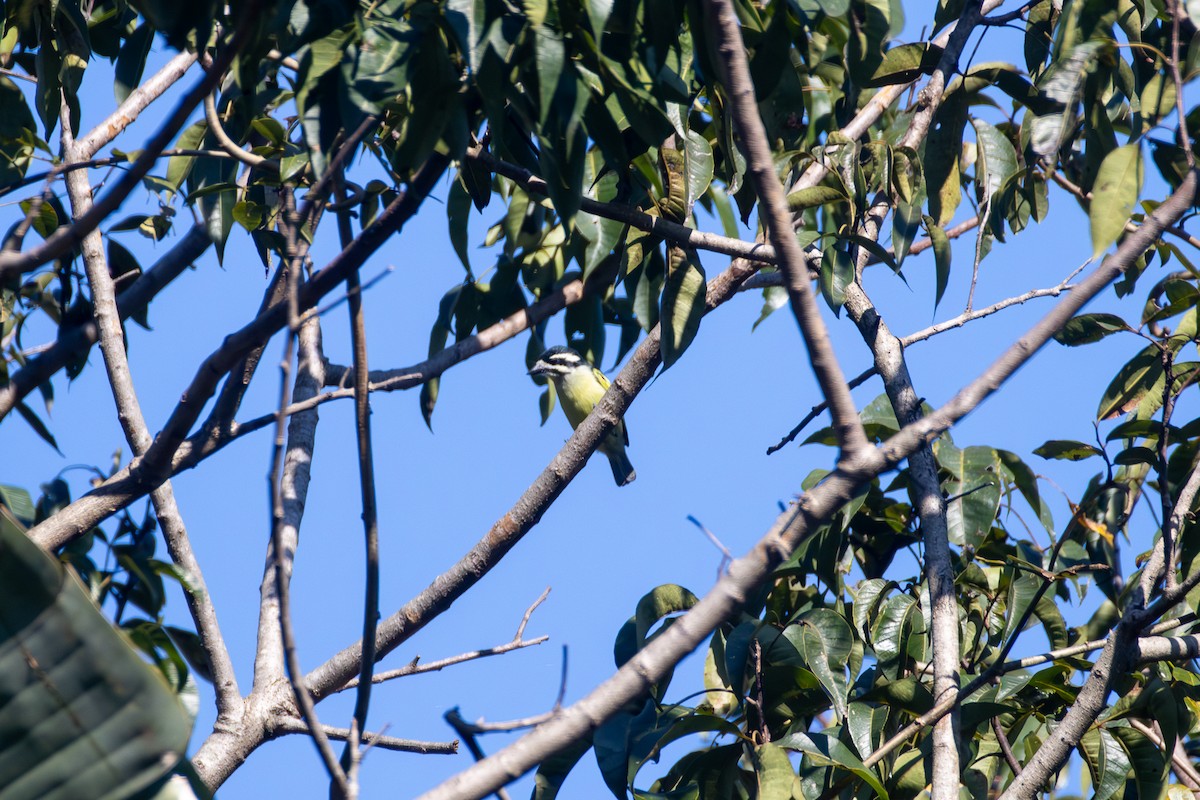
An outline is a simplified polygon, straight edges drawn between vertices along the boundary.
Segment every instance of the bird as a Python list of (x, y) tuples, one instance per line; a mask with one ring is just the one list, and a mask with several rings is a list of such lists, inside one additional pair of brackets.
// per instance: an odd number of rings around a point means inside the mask
[[(571, 348), (563, 346), (553, 346), (542, 353), (528, 373), (533, 376), (544, 376), (553, 382), (564, 412), (573, 428), (578, 428), (609, 388), (610, 382), (604, 374)], [(598, 448), (608, 458), (617, 486), (624, 486), (636, 479), (636, 473), (626, 453), (629, 437), (623, 420), (605, 435)]]

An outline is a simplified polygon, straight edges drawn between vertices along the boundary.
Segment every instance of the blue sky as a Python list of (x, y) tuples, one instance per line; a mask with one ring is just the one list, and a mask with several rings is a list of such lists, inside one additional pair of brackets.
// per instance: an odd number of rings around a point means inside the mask
[[(551, 635), (549, 644), (380, 686), (374, 693), (369, 726), (397, 736), (438, 740), (454, 738), (441, 714), (456, 705), (467, 719), (502, 720), (546, 711), (557, 693), (562, 645), (570, 648), (567, 701), (579, 698), (612, 670), (612, 639), (643, 593), (662, 583), (680, 583), (700, 595), (714, 583), (720, 555), (686, 518), (695, 515), (737, 555), (756, 542), (811, 469), (830, 466), (832, 450), (794, 445), (768, 458), (765, 453), (819, 398), (794, 322), (786, 308), (751, 332), (762, 303), (758, 293), (746, 293), (706, 318), (687, 356), (645, 390), (626, 416), (638, 481), (618, 490), (602, 457), (595, 459), (508, 558), (450, 611), (384, 662), (383, 669), (504, 643), (511, 638), (525, 609), (548, 585), (553, 591), (528, 624), (526, 636)], [(538, 390), (524, 374), (524, 336), (452, 369), (444, 376), (431, 434), (421, 419), (414, 391), (372, 397), (383, 568), (382, 610), (386, 616), (458, 558), (500, 517), (554, 455), (570, 431), (559, 411), (539, 428)], [(173, 482), (244, 690), (248, 692), (268, 517), (266, 481), (272, 434), (266, 430), (239, 442)], [(309, 669), (356, 638), (361, 614), (362, 553), (352, 405), (343, 401), (324, 405), (292, 593), (301, 660)], [(219, 345), (223, 334), (252, 318), (265, 286), (263, 269), (243, 232), (235, 228), (222, 268), (211, 251), (161, 295), (149, 313), (153, 334), (128, 326), (131, 368), (150, 427), (160, 427), (201, 359)], [(1043, 461), (1029, 452), (1050, 437), (1091, 440), (1094, 408), (1117, 366), (1143, 346), (1131, 338), (1116, 337), (1077, 352), (1052, 344), (952, 433), (958, 445), (991, 444), (1015, 451), (1077, 499), (1094, 466)], [(439, 298), (464, 276), (445, 234), (444, 181), (416, 218), (371, 260), (363, 275), (396, 269), (365, 296), (371, 367), (394, 368), (423, 360)], [(64, 453), (60, 457), (15, 418), (0, 426), (0, 482), (31, 488), (72, 464), (108, 464), (115, 449), (127, 453), (96, 351), (88, 371), (71, 385), (59, 376), (50, 424)], [(996, 246), (981, 268), (976, 307), (1060, 280), (1091, 253), (1085, 217), (1072, 199), (1054, 190), (1049, 221)], [(917, 391), (936, 407), (979, 372), (1054, 301), (1036, 300), (910, 348), (909, 363)], [(934, 314), (932, 254), (915, 257), (904, 265), (911, 290), (881, 266), (870, 270), (866, 285), (893, 331), (904, 334), (960, 313), (965, 302), (974, 240), (956, 243), (952, 286)], [(296, 735), (262, 746), (219, 792), (223, 798), (322, 794), (324, 773), (310, 743)], [(421, 756), (372, 751), (363, 768), (363, 796), (411, 796), (467, 766), (471, 756)], [(243, 419), (270, 411), (276, 402), (282, 341), (272, 341), (243, 407)], [(827, 315), (845, 371), (852, 376), (870, 364), (869, 355), (850, 321)], [(98, 64), (86, 74), (84, 125), (93, 124), (113, 107), (107, 64)], [(335, 363), (349, 361), (345, 306), (324, 319), (325, 351)], [(589, 755), (568, 784), (571, 796), (601, 796), (606, 792)], [(170, 245), (124, 232), (116, 236), (147, 265)], [(701, 687), (701, 664), (694, 657), (677, 670), (672, 699)], [(1119, 305), (1109, 290), (1090, 307), (1137, 316), (1145, 290)], [(323, 722), (348, 725), (349, 694), (318, 707)], [(162, 110), (139, 122), (116, 146), (129, 150), (145, 139)], [(472, 246), (503, 212), (495, 205), (473, 216)], [(312, 250), (318, 266), (333, 254), (335, 232), (330, 222)], [(211, 692), (204, 686), (196, 742), (212, 727)], [(1148, 548), (1154, 524), (1135, 525), (1133, 553)], [(169, 622), (190, 625), (182, 600), (169, 603)], [(723, 256), (701, 254), (710, 278), (727, 265)], [(882, 390), (870, 381), (854, 395), (863, 406)], [(1056, 491), (1045, 484), (1061, 526), (1067, 515)], [(509, 738), (496, 734), (482, 741), (490, 753)], [(44, 328), (27, 336), (27, 347), (53, 336)], [(551, 323), (549, 343), (562, 343), (561, 323)], [(136, 194), (121, 212), (139, 211), (144, 197)], [(514, 798), (528, 794), (528, 778), (512, 790)], [(86, 476), (67, 473), (78, 494)], [(178, 215), (178, 231), (186, 230), (190, 209)], [(8, 204), (0, 212), (10, 221), (20, 211)], [(477, 264), (488, 263), (487, 252), (472, 251)], [(154, 60), (170, 56), (158, 41)], [(1150, 183), (1146, 196), (1163, 195)]]

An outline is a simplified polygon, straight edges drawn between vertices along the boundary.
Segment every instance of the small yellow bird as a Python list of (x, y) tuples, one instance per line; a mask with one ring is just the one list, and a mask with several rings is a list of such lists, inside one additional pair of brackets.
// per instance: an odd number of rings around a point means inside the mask
[[(599, 402), (611, 384), (605, 375), (585, 360), (575, 350), (562, 346), (556, 346), (544, 351), (528, 374), (545, 376), (553, 382), (564, 412), (573, 428), (577, 428)], [(636, 479), (636, 473), (626, 453), (629, 438), (623, 419), (607, 434), (597, 449), (608, 457), (617, 486), (624, 486)]]

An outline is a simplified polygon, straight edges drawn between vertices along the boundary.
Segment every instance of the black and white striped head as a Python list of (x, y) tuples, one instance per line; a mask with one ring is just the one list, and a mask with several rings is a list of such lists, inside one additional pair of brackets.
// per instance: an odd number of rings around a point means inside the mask
[(562, 378), (582, 366), (590, 369), (590, 365), (573, 349), (563, 346), (555, 346), (548, 349), (542, 354), (529, 372), (530, 375), (542, 375), (551, 378)]

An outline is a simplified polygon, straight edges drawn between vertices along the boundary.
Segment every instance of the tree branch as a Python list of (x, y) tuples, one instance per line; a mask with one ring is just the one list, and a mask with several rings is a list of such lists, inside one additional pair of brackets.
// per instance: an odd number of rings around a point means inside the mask
[[(388, 750), (421, 754), (441, 754), (452, 755), (458, 752), (458, 741), (440, 742), (406, 739), (367, 732), (359, 737), (364, 744)], [(311, 729), (303, 720), (292, 717), (279, 716), (272, 720), (273, 733), (311, 735)], [(322, 733), (331, 740), (347, 741), (350, 737), (350, 729), (322, 725)]]
[[(240, 697), (235, 674), (199, 564), (191, 548), (189, 538), (170, 483), (165, 482), (150, 493), (155, 512), (172, 560), (190, 577), (185, 584), (185, 599), (212, 674), (219, 721), (229, 720), (236, 715)], [(134, 455), (142, 455), (150, 447), (151, 437), (140, 407), (126, 355), (125, 342), (115, 291), (100, 232), (94, 228), (82, 240), (82, 254), (91, 294), (94, 321), (119, 421)], [(66, 182), (73, 217), (77, 220), (89, 212), (92, 205), (91, 187), (85, 171), (69, 173)], [(71, 135), (70, 112), (64, 99), (62, 105), (61, 138), (64, 157), (69, 162), (85, 157)]]
[(793, 312), (800, 327), (810, 363), (825, 398), (829, 404), (834, 428), (843, 458), (870, 447), (809, 284), (807, 262), (794, 234), (781, 183), (776, 172), (764, 126), (758, 114), (757, 100), (750, 76), (746, 50), (730, 0), (706, 0), (705, 12), (713, 30), (717, 61), (729, 94), (730, 104), (759, 196), (759, 214), (779, 258)]
[[(411, 675), (442, 670), (447, 667), (470, 661), (507, 653), (515, 650), (537, 645), (548, 641), (550, 637), (544, 635), (527, 640), (523, 638), (524, 631), (534, 610), (544, 602), (550, 591), (549, 586), (527, 609), (512, 640), (504, 644), (481, 650), (471, 651), (436, 661), (419, 664), (419, 656), (404, 667), (375, 674), (371, 679), (375, 683), (381, 683), (390, 680)], [(357, 687), (359, 679), (355, 678), (346, 683), (338, 692)]]
[[(929, 442), (921, 442), (908, 457), (914, 503), (919, 517), (924, 549), (924, 570), (929, 592), (931, 621), (929, 635), (933, 653), (933, 692), (935, 702), (955, 696), (959, 687), (959, 620), (955, 578), (948, 538), (947, 504), (941, 489), (938, 466)], [(854, 280), (846, 287), (845, 306), (872, 354), (876, 371), (882, 378), (887, 396), (900, 424), (907, 425), (922, 419), (921, 399), (913, 386), (900, 340), (893, 335), (861, 285), (861, 276), (869, 255), (866, 248), (858, 248)], [(929, 81), (918, 95), (918, 109), (900, 143), (916, 149), (924, 142), (940, 104), (945, 83), (958, 67), (958, 59), (980, 16), (980, 0), (965, 4), (957, 25)], [(959, 794), (961, 768), (959, 762), (959, 717), (954, 709), (935, 724), (932, 739), (932, 768), (931, 797), (935, 800), (956, 800)], [(876, 203), (860, 223), (860, 235), (876, 243), (892, 201), (881, 192)]]
[[(365, 644), (353, 716), (356, 729), (365, 732), (370, 699), (372, 678), (375, 661), (374, 644), (379, 615), (380, 572), (377, 510), (370, 421), (369, 370), (366, 335), (361, 286), (358, 270), (349, 272), (346, 279), (353, 359), (356, 439), (359, 463), (360, 488), (365, 546), (365, 571), (362, 640)], [(348, 209), (339, 209), (336, 215), (340, 242), (343, 248), (348, 247), (353, 237)], [(357, 749), (354, 742), (349, 740), (342, 756), (342, 766), (350, 776), (352, 785), (357, 783), (354, 755)], [(345, 199), (344, 175), (340, 170), (335, 177), (335, 190), (340, 203)]]
[[(275, 439), (268, 476), (271, 500), (271, 566), (278, 609), (278, 623), (285, 666), (295, 704), (308, 726), (312, 740), (331, 780), (331, 790), (343, 797), (352, 797), (353, 793), (346, 773), (340, 765), (317, 715), (314, 702), (307, 688), (297, 653), (290, 606), (290, 570), (284, 567), (284, 562), (291, 562), (294, 557), (294, 549), (285, 549), (285, 533), (288, 527), (285, 508), (284, 471), (285, 428), (287, 419), (281, 412), (288, 404), (290, 392), (291, 365), (298, 328), (298, 310), (299, 276), (294, 269), (288, 277), (288, 333), (285, 339), (284, 354), (280, 363), (281, 383)], [(294, 252), (295, 238), (289, 242), (290, 257)]]
[(215, 89), (204, 98), (205, 116), (208, 128), (221, 148), (233, 158), (252, 169), (259, 169), (277, 176), (280, 171), (279, 163), (245, 150), (229, 137), (222, 124), (215, 105)]

